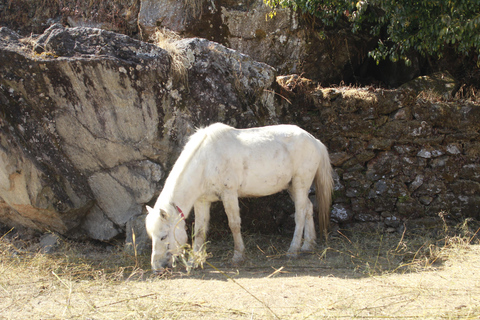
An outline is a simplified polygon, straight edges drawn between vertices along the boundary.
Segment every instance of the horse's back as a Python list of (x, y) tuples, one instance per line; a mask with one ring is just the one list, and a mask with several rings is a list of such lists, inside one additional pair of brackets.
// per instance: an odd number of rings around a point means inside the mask
[(242, 143), (246, 142), (250, 144), (261, 142), (266, 142), (273, 139), (280, 140), (287, 142), (295, 137), (303, 137), (307, 139), (311, 139), (316, 140), (313, 136), (306, 131), (295, 125), (287, 124), (275, 125), (242, 129), (237, 129), (222, 123), (216, 123), (197, 131), (197, 134), (201, 133), (210, 136), (211, 142), (222, 143), (223, 141), (232, 142), (233, 137)]
[(272, 194), (287, 188), (295, 175), (308, 175), (307, 181), (312, 179), (320, 160), (318, 145), (319, 141), (302, 129), (293, 125), (280, 125), (246, 129), (236, 129), (219, 125), (214, 128), (222, 131), (217, 133), (215, 139), (211, 139), (211, 145), (205, 150), (208, 157), (208, 162), (205, 173), (207, 181), (219, 188), (236, 188), (240, 196), (260, 196)]
[(314, 159), (320, 151), (319, 149), (323, 146), (320, 142), (309, 133), (295, 125), (276, 125), (250, 129), (242, 129), (238, 130), (237, 137), (245, 148), (247, 149), (249, 154), (253, 153), (257, 153), (266, 157), (271, 157), (275, 158), (281, 155), (290, 159), (292, 167), (296, 167), (300, 164), (296, 162), (305, 162), (310, 160), (306, 157), (313, 156)]

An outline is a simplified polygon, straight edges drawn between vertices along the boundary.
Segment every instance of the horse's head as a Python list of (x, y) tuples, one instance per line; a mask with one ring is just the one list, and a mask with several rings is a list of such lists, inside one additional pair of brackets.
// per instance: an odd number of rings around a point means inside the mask
[(170, 206), (166, 209), (152, 208), (147, 205), (148, 214), (146, 220), (146, 227), (148, 235), (152, 238), (152, 253), (151, 260), (152, 270), (155, 272), (162, 272), (166, 267), (171, 267), (174, 259), (180, 252), (181, 247), (187, 243), (188, 237), (185, 228), (185, 222), (184, 218), (178, 215), (173, 206)]

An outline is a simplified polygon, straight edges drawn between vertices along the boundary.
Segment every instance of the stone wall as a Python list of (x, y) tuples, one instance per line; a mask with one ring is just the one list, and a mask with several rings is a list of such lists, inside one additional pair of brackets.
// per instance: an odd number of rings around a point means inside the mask
[(328, 146), (335, 171), (335, 189), (331, 219), (344, 226), (354, 222), (366, 222), (372, 226), (391, 231), (401, 228), (405, 221), (435, 216), (442, 212), (448, 217), (456, 219), (467, 217), (480, 219), (480, 104), (470, 102), (445, 100), (438, 95), (423, 99), (411, 90), (389, 90), (369, 88), (322, 88), (310, 91), (306, 94), (293, 94), (287, 83), (295, 81), (293, 76), (281, 81), (284, 96), (290, 97), (293, 106), (281, 99), (283, 105), (294, 111), (286, 120), (299, 122)]

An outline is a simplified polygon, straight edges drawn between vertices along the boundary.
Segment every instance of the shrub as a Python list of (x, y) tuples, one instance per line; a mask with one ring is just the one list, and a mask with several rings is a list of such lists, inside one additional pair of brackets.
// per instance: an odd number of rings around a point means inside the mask
[(387, 58), (393, 61), (404, 60), (409, 65), (408, 53), (414, 50), (423, 55), (441, 58), (447, 48), (452, 48), (459, 54), (468, 56), (473, 55), (479, 66), (480, 62), (480, 2), (475, 0), (400, 0), (396, 1), (388, 0), (363, 0), (359, 1), (343, 0), (263, 0), (272, 8), (289, 8), (315, 16), (325, 26), (331, 26), (342, 22), (348, 23), (352, 31), (367, 30), (373, 35), (379, 37), (378, 46), (368, 54), (378, 62)]

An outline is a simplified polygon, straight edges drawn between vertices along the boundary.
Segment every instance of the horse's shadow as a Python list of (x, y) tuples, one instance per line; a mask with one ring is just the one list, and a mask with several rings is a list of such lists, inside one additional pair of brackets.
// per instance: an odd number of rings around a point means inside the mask
[(427, 252), (425, 243), (433, 240), (429, 237), (422, 238), (412, 233), (410, 237), (404, 233), (385, 234), (380, 232), (356, 232), (352, 230), (338, 230), (327, 239), (317, 239), (317, 246), (315, 250), (292, 257), (287, 254), (288, 247), (291, 240), (291, 234), (274, 235), (254, 234), (245, 234), (246, 254), (246, 260), (240, 265), (232, 264), (231, 259), (233, 252), (231, 244), (233, 241), (227, 232), (224, 237), (214, 237), (206, 246), (207, 259), (202, 266), (187, 271), (180, 263), (173, 272), (174, 276), (188, 277), (193, 279), (216, 280), (228, 281), (234, 279), (253, 278), (296, 277), (304, 276), (309, 277), (333, 277), (355, 279), (393, 273), (399, 273), (418, 272), (443, 265), (444, 260), (440, 257), (431, 256), (431, 252)]

